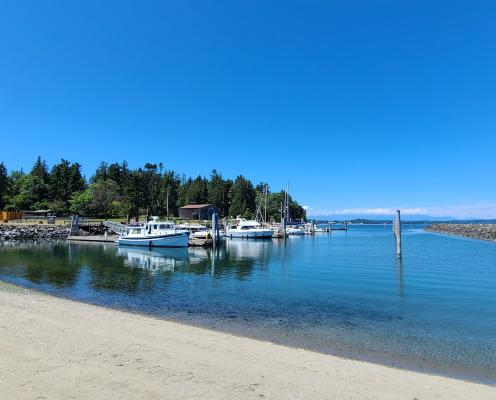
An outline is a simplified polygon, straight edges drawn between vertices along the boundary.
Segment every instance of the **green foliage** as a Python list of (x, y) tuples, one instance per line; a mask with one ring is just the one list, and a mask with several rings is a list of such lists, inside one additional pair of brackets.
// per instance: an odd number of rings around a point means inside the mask
[[(282, 217), (281, 210), (283, 206), (285, 194), (284, 191), (279, 191), (281, 192), (269, 193), (267, 199), (267, 219), (270, 220), (280, 221), (281, 217)], [(289, 195), (289, 216), (292, 221), (298, 221), (306, 219), (306, 211), (295, 201)]]
[(229, 214), (232, 217), (237, 217), (238, 215), (247, 218), (252, 218), (254, 215), (256, 194), (252, 183), (241, 175), (237, 177), (229, 191), (229, 197), (230, 201)]
[(90, 189), (86, 189), (85, 191), (77, 192), (72, 195), (69, 201), (70, 205), (69, 212), (83, 216), (87, 215), (91, 212), (92, 194)]
[(103, 217), (117, 216), (121, 210), (115, 210), (116, 206), (115, 202), (119, 201), (118, 194), (118, 187), (117, 183), (109, 179), (104, 180), (100, 180), (90, 185), (89, 190), (91, 198), (89, 205), (89, 209), (92, 215)]
[(221, 175), (214, 169), (211, 174), (210, 179), (207, 186), (208, 198), (208, 202), (216, 207), (220, 210), (221, 216), (227, 216), (230, 204), (229, 199), (229, 191), (233, 182), (224, 180)]
[[(113, 217), (135, 217), (147, 211), (149, 215), (170, 216), (177, 216), (179, 207), (192, 203), (209, 203), (217, 207), (223, 216), (254, 218), (257, 203), (264, 209), (265, 205), (265, 183), (259, 183), (255, 189), (252, 183), (240, 174), (235, 181), (223, 179), (222, 175), (215, 170), (211, 171), (210, 180), (198, 175), (194, 180), (185, 176), (179, 177), (173, 170), (165, 170), (162, 163), (146, 163), (144, 168), (130, 170), (126, 162), (109, 164), (105, 162), (100, 163), (90, 180), (91, 184), (87, 186), (79, 164), (63, 159), (49, 170), (45, 161), (39, 156), (28, 174), (14, 170), (8, 177), (5, 165), (0, 162), (0, 208), (15, 210), (51, 209), (58, 214), (75, 213), (86, 216)], [(284, 192), (267, 194), (267, 212), (268, 218), (280, 219), (281, 204), (284, 200)], [(305, 210), (290, 198), (290, 217), (295, 220), (305, 218)]]
[(74, 193), (85, 189), (86, 185), (80, 171), (81, 166), (77, 163), (71, 164), (69, 161), (62, 159), (59, 164), (54, 165), (50, 173), (49, 194), (50, 199), (56, 204), (59, 209), (58, 212), (64, 212), (68, 210), (69, 206), (69, 200)]
[(7, 173), (7, 169), (2, 161), (0, 164), (0, 210), (3, 210), (5, 207), (8, 193), (9, 185), (9, 178)]

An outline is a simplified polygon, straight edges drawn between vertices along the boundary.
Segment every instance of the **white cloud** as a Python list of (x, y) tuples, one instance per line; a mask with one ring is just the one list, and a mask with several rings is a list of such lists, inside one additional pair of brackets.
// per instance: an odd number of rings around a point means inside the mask
[(391, 207), (365, 208), (355, 208), (328, 210), (319, 210), (311, 209), (311, 214), (324, 216), (329, 215), (343, 216), (352, 215), (354, 216), (359, 215), (367, 216), (384, 215), (393, 215), (397, 208), (401, 210), (402, 214), (407, 215), (424, 215), (436, 217), (450, 217), (462, 219), (476, 218), (496, 218), (496, 203), (482, 202), (477, 203), (466, 203), (457, 205), (418, 207), (399, 207), (395, 208)]

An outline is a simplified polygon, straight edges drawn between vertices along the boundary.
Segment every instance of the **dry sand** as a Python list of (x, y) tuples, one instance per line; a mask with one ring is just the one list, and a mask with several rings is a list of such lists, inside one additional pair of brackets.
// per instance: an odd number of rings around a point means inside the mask
[(496, 399), (496, 387), (403, 370), (296, 349), (167, 321), (61, 299), (0, 283), (0, 399), (192, 399), (382, 399), (451, 399)]

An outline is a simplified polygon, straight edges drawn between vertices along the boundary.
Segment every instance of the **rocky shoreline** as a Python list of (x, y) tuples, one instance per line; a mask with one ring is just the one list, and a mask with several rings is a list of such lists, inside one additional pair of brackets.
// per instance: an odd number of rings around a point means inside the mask
[(66, 239), (69, 234), (69, 230), (68, 226), (60, 225), (49, 225), (17, 224), (0, 224), (0, 241), (13, 240), (26, 240), (49, 239)]
[(496, 241), (496, 224), (460, 224), (445, 223), (441, 224), (433, 224), (424, 229), (429, 232), (442, 233), (478, 239), (483, 240), (487, 240)]

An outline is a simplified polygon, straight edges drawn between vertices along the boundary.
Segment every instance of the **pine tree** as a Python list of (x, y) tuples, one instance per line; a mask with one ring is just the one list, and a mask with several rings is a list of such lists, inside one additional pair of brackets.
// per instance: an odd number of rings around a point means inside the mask
[(208, 184), (208, 202), (219, 209), (222, 216), (227, 215), (229, 208), (228, 195), (230, 186), (228, 184), (216, 170), (214, 169), (211, 174), (210, 180)]
[(252, 184), (249, 180), (240, 175), (236, 179), (230, 190), (229, 195), (231, 203), (229, 210), (229, 214), (233, 217), (240, 216), (249, 218), (253, 217), (255, 210), (255, 200), (256, 194)]
[(7, 172), (7, 170), (3, 162), (0, 162), (0, 210), (6, 209), (5, 208), (7, 197), (9, 186), (9, 178)]

